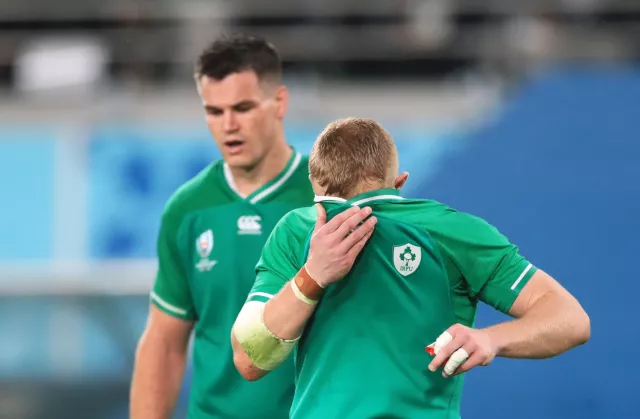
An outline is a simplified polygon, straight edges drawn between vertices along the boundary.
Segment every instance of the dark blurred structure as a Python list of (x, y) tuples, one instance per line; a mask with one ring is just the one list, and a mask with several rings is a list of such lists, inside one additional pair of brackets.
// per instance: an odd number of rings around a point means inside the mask
[(477, 1), (471, 0), (315, 1), (282, 0), (266, 2), (255, 0), (211, 1), (128, 0), (96, 1), (67, 0), (60, 2), (41, 0), (5, 0), (0, 5), (0, 79), (6, 87), (17, 77), (16, 61), (35, 43), (59, 41), (68, 47), (74, 43), (97, 46), (104, 55), (109, 77), (113, 82), (188, 82), (192, 63), (200, 48), (220, 33), (238, 30), (266, 35), (280, 49), (290, 73), (309, 73), (327, 77), (389, 76), (394, 77), (446, 77), (476, 73), (516, 78), (539, 65), (570, 60), (637, 60), (640, 56), (640, 2), (633, 0), (535, 0), (514, 2), (506, 0)]

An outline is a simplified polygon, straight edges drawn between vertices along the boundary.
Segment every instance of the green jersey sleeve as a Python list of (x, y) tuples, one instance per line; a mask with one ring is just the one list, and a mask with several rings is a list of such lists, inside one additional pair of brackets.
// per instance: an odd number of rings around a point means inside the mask
[(273, 229), (264, 246), (259, 260), (256, 266), (256, 279), (248, 297), (246, 301), (267, 301), (280, 291), (287, 282), (294, 277), (304, 264), (303, 257), (305, 242), (310, 230), (307, 224), (302, 220), (298, 219), (297, 214), (290, 212), (281, 219)]
[(450, 212), (444, 216), (442, 225), (439, 229), (438, 240), (446, 256), (450, 258), (466, 283), (471, 298), (477, 298), (504, 313), (508, 312), (522, 289), (536, 271), (535, 267), (520, 254), (518, 247), (513, 244), (493, 226), (479, 218), (462, 212)]
[(191, 296), (185, 267), (178, 243), (179, 218), (175, 217), (170, 212), (165, 211), (162, 220), (157, 243), (158, 267), (155, 282), (151, 296), (151, 302), (161, 310), (170, 315), (185, 320), (195, 320), (196, 317)]

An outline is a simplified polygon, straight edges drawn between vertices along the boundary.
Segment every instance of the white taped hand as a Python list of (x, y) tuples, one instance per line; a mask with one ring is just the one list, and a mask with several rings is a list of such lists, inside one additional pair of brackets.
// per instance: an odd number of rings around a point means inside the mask
[[(452, 375), (458, 367), (464, 363), (470, 356), (464, 348), (458, 348), (448, 359), (443, 369), (445, 377)], [(447, 330), (438, 337), (434, 343), (428, 345), (427, 350), (431, 355), (436, 355), (448, 344), (453, 340), (453, 337)]]

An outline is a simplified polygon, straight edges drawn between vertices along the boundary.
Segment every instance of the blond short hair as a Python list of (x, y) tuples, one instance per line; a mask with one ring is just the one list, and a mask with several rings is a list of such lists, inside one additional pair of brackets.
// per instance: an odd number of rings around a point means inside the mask
[(394, 142), (389, 133), (376, 122), (370, 119), (356, 118), (348, 118), (333, 122), (326, 127), (316, 140), (309, 157), (309, 168), (311, 180), (326, 189), (325, 194), (335, 196), (350, 197), (362, 183), (371, 182), (387, 183), (390, 170), (397, 156)]

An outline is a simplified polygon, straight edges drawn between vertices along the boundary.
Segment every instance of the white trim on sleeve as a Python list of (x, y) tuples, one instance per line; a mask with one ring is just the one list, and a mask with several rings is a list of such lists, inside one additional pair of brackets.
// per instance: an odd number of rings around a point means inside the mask
[(513, 284), (511, 287), (511, 290), (515, 290), (515, 289), (517, 286), (525, 276), (530, 269), (532, 268), (532, 264), (530, 262), (529, 264), (524, 270), (518, 278)]
[(274, 297), (274, 295), (262, 292), (253, 292), (252, 294), (251, 292), (247, 298), (247, 300), (251, 299), (253, 297), (265, 297), (269, 299), (270, 299)]
[(151, 292), (151, 298), (161, 306), (167, 310), (182, 316), (184, 316), (187, 314), (187, 310), (182, 309), (171, 304), (167, 302), (160, 297), (154, 292)]

